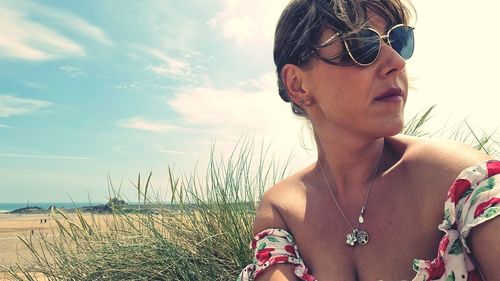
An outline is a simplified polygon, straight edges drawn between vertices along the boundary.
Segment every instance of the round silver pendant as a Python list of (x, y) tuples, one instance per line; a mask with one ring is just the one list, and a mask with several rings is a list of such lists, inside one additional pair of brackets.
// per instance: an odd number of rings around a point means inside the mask
[(346, 239), (346, 243), (352, 247), (354, 246), (357, 241), (356, 234), (356, 232), (354, 231), (351, 233), (347, 234)]
[(356, 241), (361, 245), (365, 245), (367, 244), (369, 240), (369, 236), (367, 232), (366, 231), (358, 230), (356, 233)]

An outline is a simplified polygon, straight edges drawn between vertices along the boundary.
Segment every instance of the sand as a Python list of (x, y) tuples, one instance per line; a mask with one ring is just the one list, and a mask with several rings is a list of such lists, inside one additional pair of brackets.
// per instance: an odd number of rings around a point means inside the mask
[[(51, 232), (51, 223), (53, 219), (44, 214), (25, 214), (21, 215), (13, 214), (0, 214), (0, 265), (10, 266), (18, 263), (24, 265), (32, 259), (29, 251), (25, 245), (21, 241), (18, 236), (25, 237), (32, 237), (32, 239), (39, 239), (40, 235), (46, 235)], [(7, 280), (5, 274), (0, 273), (0, 280)]]
[[(0, 214), (0, 264), (5, 265), (13, 265), (18, 259), (18, 254), (28, 257), (29, 251), (17, 236), (26, 237), (31, 237), (34, 239), (39, 239), (40, 235), (46, 235), (52, 232), (51, 229), (51, 225), (53, 225), (52, 218), (44, 214), (25, 214), (21, 215), (13, 214)], [(20, 262), (25, 263), (20, 260)]]
[[(0, 214), (0, 265), (9, 266), (15, 265), (17, 263), (24, 265), (33, 260), (32, 259), (30, 252), (18, 236), (25, 237), (31, 237), (32, 240), (39, 240), (41, 235), (52, 237), (52, 227), (57, 228), (57, 226), (53, 218), (46, 214), (25, 214), (21, 215), (13, 214)], [(84, 214), (83, 216), (89, 223), (91, 214)], [(2, 272), (0, 272), (0, 280), (8, 280)], [(95, 215), (101, 219), (105, 217), (105, 215)], [(70, 218), (74, 216), (74, 214), (69, 214)]]

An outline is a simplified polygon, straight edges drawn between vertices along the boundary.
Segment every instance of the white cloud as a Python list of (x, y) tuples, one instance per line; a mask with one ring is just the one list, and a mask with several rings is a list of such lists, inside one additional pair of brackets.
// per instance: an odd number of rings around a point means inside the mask
[(12, 128), (10, 126), (2, 124), (0, 124), (0, 128)]
[(40, 61), (54, 59), (69, 56), (83, 56), (85, 53), (82, 47), (68, 38), (66, 38), (58, 32), (40, 24), (32, 22), (28, 19), (24, 13), (2, 5), (0, 8), (0, 34), (3, 34), (0, 38), (0, 57), (5, 57), (30, 60), (38, 60)]
[(170, 64), (165, 64), (161, 65), (153, 66), (152, 65), (148, 66), (148, 69), (155, 73), (159, 75), (172, 76), (176, 77), (178, 76), (182, 76), (189, 75), (190, 71), (188, 67), (184, 64), (183, 64), (179, 61), (175, 61), (174, 63)]
[(193, 124), (216, 126), (225, 125), (233, 125), (238, 126), (243, 125), (247, 128), (256, 128), (269, 123), (268, 117), (268, 113), (276, 110), (280, 105), (278, 100), (272, 98), (272, 94), (262, 88), (257, 92), (246, 92), (238, 88), (232, 89), (219, 89), (211, 87), (197, 87), (199, 88), (186, 89), (179, 92), (174, 99), (168, 101), (169, 105), (180, 114), (181, 114), (186, 122)]
[(130, 82), (132, 83), (122, 84), (118, 84), (112, 85), (113, 88), (123, 90), (134, 90), (139, 89), (142, 85), (140, 83), (136, 82)]
[(276, 74), (273, 72), (269, 72), (256, 79), (247, 79), (236, 84), (244, 88), (251, 88), (252, 90), (265, 89), (276, 92), (277, 94), (276, 81)]
[(124, 119), (117, 122), (117, 125), (120, 127), (141, 130), (155, 132), (162, 132), (175, 131), (184, 130), (186, 129), (165, 122), (159, 121), (151, 121), (147, 120), (142, 117), (135, 117), (128, 119)]
[[(206, 70), (203, 65), (211, 57), (205, 57), (201, 54), (196, 52), (190, 52), (182, 51), (177, 49), (167, 48), (169, 51), (138, 44), (130, 44), (129, 46), (131, 50), (126, 52), (126, 56), (137, 62), (146, 64), (145, 68), (156, 75), (163, 76), (173, 79), (183, 80), (188, 82), (192, 82), (195, 80), (201, 80), (202, 75), (200, 73)], [(169, 53), (176, 53), (174, 55)]]
[(262, 0), (250, 1), (228, 0), (222, 0), (223, 10), (210, 20), (208, 23), (212, 28), (220, 30), (226, 38), (233, 40), (240, 46), (244, 46), (248, 50), (253, 50), (261, 45), (268, 47), (272, 45), (275, 27), (280, 14), (288, 2), (288, 0)]
[(158, 59), (164, 63), (172, 67), (172, 68), (181, 69), (186, 68), (188, 67), (186, 63), (182, 62), (171, 57), (166, 54), (162, 51), (158, 49), (147, 47), (143, 47), (143, 50), (152, 56)]
[[(84, 47), (74, 41), (61, 33), (64, 30), (70, 30), (91, 38), (98, 42), (107, 45), (113, 44), (101, 29), (88, 23), (82, 19), (63, 10), (48, 7), (28, 1), (8, 1), (1, 4), (0, 9), (0, 47), (0, 57), (40, 61), (50, 60), (67, 57), (80, 57), (85, 55)], [(43, 20), (57, 26), (57, 30), (42, 23)], [(32, 18), (42, 18), (37, 21)]]
[(147, 68), (154, 73), (161, 75), (173, 77), (186, 77), (192, 74), (192, 69), (190, 65), (186, 62), (180, 60), (168, 55), (161, 50), (149, 47), (143, 46), (139, 46), (140, 50), (159, 60), (161, 64), (157, 65), (149, 65)]
[(124, 83), (115, 84), (111, 84), (110, 87), (116, 89), (128, 91), (147, 92), (154, 90), (155, 91), (159, 90), (166, 91), (170, 91), (175, 89), (175, 86), (170, 83), (167, 81), (159, 83), (156, 83), (148, 81), (140, 80), (142, 81), (128, 81)]
[[(301, 133), (306, 138), (309, 132), (303, 128), (305, 121), (301, 118), (294, 117), (290, 108), (290, 104), (284, 102), (279, 98), (274, 73), (267, 73), (258, 79), (242, 82), (245, 87), (249, 84), (254, 87), (254, 91), (246, 91), (241, 88), (225, 89), (210, 87), (201, 87), (181, 90), (174, 98), (167, 101), (168, 105), (178, 113), (186, 124), (204, 127), (211, 130), (210, 137), (215, 138), (215, 143), (224, 152), (230, 152), (243, 135), (249, 135), (257, 139), (273, 143), (273, 151), (282, 159), (286, 159), (292, 151), (296, 151), (301, 141)], [(199, 140), (207, 149), (211, 149), (207, 138)]]
[(78, 17), (61, 11), (61, 10), (45, 8), (40, 9), (41, 6), (37, 6), (37, 11), (38, 11), (44, 14), (48, 17), (50, 17), (59, 22), (61, 22), (61, 27), (71, 29), (88, 37), (104, 45), (110, 46), (114, 44), (113, 43), (103, 30), (98, 27), (93, 25)]
[(64, 71), (68, 76), (73, 78), (80, 77), (85, 75), (85, 72), (81, 68), (68, 65), (65, 65), (60, 67), (60, 70)]
[(9, 117), (17, 115), (24, 115), (31, 114), (39, 110), (47, 107), (53, 104), (46, 101), (18, 97), (10, 95), (0, 95), (0, 117)]

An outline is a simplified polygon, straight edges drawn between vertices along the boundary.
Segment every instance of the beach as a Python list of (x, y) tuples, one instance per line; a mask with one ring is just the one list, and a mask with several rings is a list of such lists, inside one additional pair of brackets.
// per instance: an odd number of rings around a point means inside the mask
[[(51, 232), (52, 218), (45, 214), (0, 214), (0, 264), (8, 266), (14, 265), (18, 262), (23, 265), (30, 261), (31, 256), (29, 250), (21, 241), (18, 236), (25, 237), (31, 237), (34, 239), (39, 239), (40, 235), (46, 235)], [(7, 280), (5, 274), (0, 273), (0, 280)]]
[[(9, 266), (15, 265), (17, 263), (24, 265), (33, 260), (29, 250), (19, 238), (18, 236), (23, 237), (30, 237), (36, 242), (42, 235), (50, 237), (52, 236), (52, 228), (57, 228), (57, 224), (54, 222), (54, 218), (47, 214), (10, 214), (2, 213), (0, 216), (0, 265)], [(91, 220), (91, 213), (84, 213), (83, 217), (90, 222)], [(7, 280), (5, 274), (0, 271), (0, 280)], [(106, 215), (95, 215), (93, 216), (102, 218)], [(71, 217), (76, 214), (67, 214)]]
[[(38, 239), (42, 235), (47, 235), (52, 232), (51, 229), (51, 225), (53, 225), (52, 218), (45, 214), (0, 214), (0, 264), (5, 265), (10, 265), (15, 264), (18, 260), (18, 254), (25, 257), (29, 257), (29, 251), (25, 245), (20, 240), (17, 236), (26, 237), (31, 237), (34, 239)], [(25, 261), (19, 260), (23, 265)]]

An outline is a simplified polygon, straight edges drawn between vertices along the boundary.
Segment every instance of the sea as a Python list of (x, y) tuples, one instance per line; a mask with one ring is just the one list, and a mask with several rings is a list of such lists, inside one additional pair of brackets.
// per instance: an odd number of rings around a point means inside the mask
[(74, 202), (34, 202), (4, 203), (0, 202), (0, 213), (4, 213), (12, 211), (20, 208), (31, 207), (39, 207), (44, 209), (48, 209), (51, 205), (57, 208), (66, 208), (64, 209), (73, 208), (77, 208), (87, 206), (94, 206), (103, 204), (107, 204), (105, 203)]

